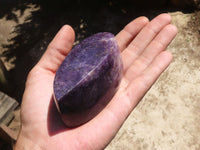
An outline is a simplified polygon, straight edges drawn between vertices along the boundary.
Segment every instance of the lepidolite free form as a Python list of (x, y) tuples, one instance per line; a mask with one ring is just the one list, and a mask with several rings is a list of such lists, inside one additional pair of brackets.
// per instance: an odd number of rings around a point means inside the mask
[(113, 34), (105, 32), (101, 32), (103, 33), (98, 33), (85, 39), (74, 47), (64, 60), (57, 71), (55, 76), (54, 83), (54, 99), (59, 112), (64, 123), (69, 127), (73, 127), (78, 126), (85, 123), (93, 118), (101, 112), (106, 106), (112, 98), (116, 92), (120, 83), (123, 69), (122, 62), (119, 49), (117, 43)]

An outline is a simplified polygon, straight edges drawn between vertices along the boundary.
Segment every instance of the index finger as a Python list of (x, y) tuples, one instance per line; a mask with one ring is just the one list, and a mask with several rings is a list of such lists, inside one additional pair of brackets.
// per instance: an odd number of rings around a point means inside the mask
[(120, 51), (124, 51), (122, 50), (125, 49), (128, 45), (135, 37), (145, 25), (149, 22), (148, 18), (144, 17), (140, 17), (136, 19), (131, 22), (123, 28), (123, 30), (118, 33), (115, 38), (116, 38), (117, 41), (119, 46)]

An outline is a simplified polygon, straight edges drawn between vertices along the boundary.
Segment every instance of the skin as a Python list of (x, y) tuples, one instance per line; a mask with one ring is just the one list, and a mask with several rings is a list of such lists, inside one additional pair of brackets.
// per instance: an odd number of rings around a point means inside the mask
[(52, 97), (53, 93), (53, 82), (56, 71), (73, 46), (74, 39), (75, 35), (73, 29), (67, 25), (63, 26), (49, 45), (46, 51), (40, 60), (30, 72), (27, 79), (26, 86), (21, 107), (21, 129), (14, 150), (21, 150), (28, 149), (37, 150), (53, 150), (57, 149), (62, 150), (67, 149), (74, 150), (96, 150), (105, 148), (114, 137), (126, 119), (139, 102), (161, 74), (168, 66), (172, 60), (172, 54), (168, 51), (165, 50), (177, 33), (177, 30), (175, 26), (171, 24), (171, 17), (167, 14), (162, 14), (150, 21), (145, 17), (140, 17), (134, 20), (124, 27), (124, 29), (117, 34), (116, 37), (120, 49), (124, 67), (124, 73), (122, 81), (117, 92), (105, 109), (90, 121), (83, 125), (72, 129), (66, 127), (63, 123), (58, 113)]

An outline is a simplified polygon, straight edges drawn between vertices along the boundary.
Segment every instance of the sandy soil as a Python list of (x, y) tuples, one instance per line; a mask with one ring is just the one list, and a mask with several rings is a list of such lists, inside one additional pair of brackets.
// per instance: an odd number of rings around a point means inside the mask
[[(174, 149), (181, 150), (196, 150), (200, 149), (200, 110), (200, 80), (199, 76), (200, 72), (200, 63), (199, 59), (200, 55), (200, 12), (196, 11), (188, 12), (165, 8), (145, 10), (141, 8), (134, 8), (124, 5), (120, 5), (113, 3), (109, 3), (106, 7), (102, 6), (98, 6), (98, 10), (85, 7), (76, 6), (81, 8), (78, 12), (73, 10), (75, 6), (67, 9), (64, 11), (60, 11), (56, 8), (50, 10), (42, 4), (33, 4), (35, 5), (25, 4), (9, 5), (8, 9), (0, 13), (0, 50), (1, 58), (4, 62), (6, 67), (9, 71), (15, 91), (7, 94), (17, 99), (20, 103), (24, 87), (26, 76), (31, 67), (38, 61), (49, 42), (61, 26), (66, 23), (70, 24), (75, 29), (77, 37), (76, 42), (91, 34), (101, 31), (107, 31), (117, 33), (127, 23), (138, 16), (144, 15), (149, 17), (150, 19), (162, 12), (169, 12), (173, 18), (173, 22), (177, 27), (179, 32), (176, 38), (167, 49), (173, 53), (174, 58), (173, 62), (147, 94), (132, 113), (114, 139), (106, 149), (109, 150), (127, 150), (138, 149), (153, 150), (151, 149), (164, 150)], [(20, 126), (19, 119), (19, 108), (15, 113), (16, 117), (9, 127), (17, 132)], [(88, 15), (94, 10), (98, 12), (94, 16)], [(56, 21), (56, 25), (51, 23)], [(48, 7), (52, 8), (50, 3)]]

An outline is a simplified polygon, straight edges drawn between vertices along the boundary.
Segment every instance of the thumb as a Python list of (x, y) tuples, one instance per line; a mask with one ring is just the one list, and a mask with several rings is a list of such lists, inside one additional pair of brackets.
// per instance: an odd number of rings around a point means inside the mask
[(70, 51), (72, 48), (74, 42), (75, 36), (75, 35), (74, 31), (71, 26), (67, 25), (64, 25), (56, 35), (49, 45), (46, 51), (40, 60), (37, 65), (38, 65), (47, 71), (56, 72), (58, 68), (64, 59)]

